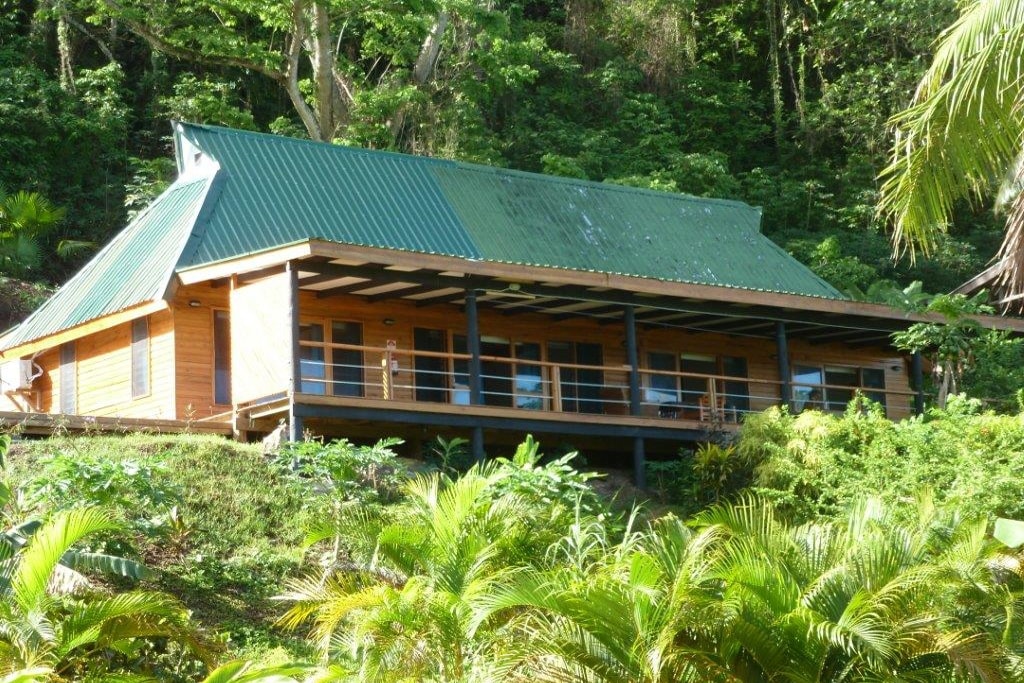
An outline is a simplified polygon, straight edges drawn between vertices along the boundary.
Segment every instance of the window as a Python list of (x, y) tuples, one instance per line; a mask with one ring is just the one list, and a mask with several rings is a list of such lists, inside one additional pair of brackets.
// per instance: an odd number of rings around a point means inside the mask
[(77, 414), (77, 377), (76, 346), (74, 341), (63, 344), (60, 348), (60, 362), (59, 375), (60, 379), (59, 410), (62, 414)]
[[(323, 325), (316, 323), (303, 323), (299, 327), (300, 384), (299, 391), (303, 393), (319, 395), (326, 395), (326, 369)], [(312, 342), (319, 345), (304, 344), (301, 342)]]
[(220, 405), (231, 405), (230, 315), (226, 310), (213, 310), (214, 374), (214, 403)]
[[(709, 394), (711, 377), (716, 377), (714, 391), (724, 402), (725, 407), (741, 412), (748, 412), (750, 406), (749, 383), (742, 380), (747, 376), (747, 361), (744, 357), (722, 356), (684, 353), (678, 354), (660, 351), (652, 351), (647, 354), (647, 369), (661, 371), (667, 374), (647, 373), (647, 385), (644, 397), (646, 403), (681, 405), (690, 408), (698, 407), (701, 397)], [(687, 373), (700, 376), (691, 376), (666, 373)]]
[[(300, 392), (314, 395), (363, 396), (365, 391), (363, 353), (360, 349), (334, 348), (325, 343), (325, 324), (318, 323), (301, 323), (299, 329), (300, 351)], [(330, 344), (362, 346), (362, 324), (356, 322), (330, 321)]]
[[(603, 370), (596, 368), (559, 367), (560, 386), (562, 401), (561, 411), (598, 414), (604, 411), (601, 393), (604, 386), (604, 375)], [(603, 366), (603, 350), (601, 344), (578, 342), (548, 342), (547, 347), (548, 360), (555, 364)]]
[(879, 403), (884, 407), (886, 403), (884, 370), (877, 368), (862, 368), (847, 366), (809, 366), (799, 365), (794, 367), (792, 391), (794, 410), (798, 412), (807, 409), (814, 409), (838, 412), (844, 411), (856, 392), (860, 389), (865, 396)]
[[(436, 356), (425, 356), (415, 355), (414, 360), (415, 400), (420, 401), (442, 403), (447, 402), (447, 361), (444, 357)], [(447, 349), (447, 336), (445, 331), (436, 329), (414, 328), (414, 350), (435, 353), (445, 353)]]
[[(547, 404), (547, 398), (545, 373), (542, 366), (538, 364), (541, 359), (541, 344), (534, 342), (514, 342), (503, 337), (481, 336), (480, 341), (481, 356), (494, 359), (481, 361), (481, 389), (483, 403), (488, 406), (511, 407), (533, 410), (544, 410)], [(452, 402), (461, 405), (470, 404), (469, 385), (469, 359), (458, 358), (453, 361), (453, 384)], [(455, 354), (463, 355), (468, 353), (467, 338), (464, 334), (453, 334), (452, 345)]]
[(133, 399), (148, 395), (150, 391), (150, 346), (148, 318), (140, 318), (132, 322), (131, 363), (131, 390)]
[[(353, 396), (360, 397), (364, 395), (363, 367), (363, 352), (358, 349), (349, 349), (331, 348), (332, 394), (338, 396)], [(353, 346), (362, 346), (362, 324), (352, 322), (332, 321), (332, 344), (343, 344)]]

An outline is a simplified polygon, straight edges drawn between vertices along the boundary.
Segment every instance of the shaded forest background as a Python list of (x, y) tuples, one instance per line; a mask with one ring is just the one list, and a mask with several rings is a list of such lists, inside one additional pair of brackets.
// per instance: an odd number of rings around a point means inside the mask
[[(307, 137), (311, 114), (325, 124), (324, 136), (343, 144), (396, 150), (707, 196), (736, 198), (764, 208), (763, 232), (840, 289), (866, 291), (874, 282), (923, 280), (925, 292), (946, 292), (983, 268), (998, 246), (1003, 225), (988, 207), (965, 208), (930, 258), (893, 262), (886, 228), (875, 215), (879, 173), (892, 143), (886, 119), (908, 103), (939, 31), (957, 16), (954, 0), (670, 0), (400, 1), (224, 0), (220, 1), (0, 0), (0, 187), (37, 192), (69, 211), (42, 247), (50, 252), (60, 240), (87, 240), (99, 248), (174, 177), (168, 120), (181, 119)], [(60, 284), (92, 253), (87, 250), (66, 259), (49, 258), (21, 279)], [(317, 68), (329, 56), (333, 72)]]

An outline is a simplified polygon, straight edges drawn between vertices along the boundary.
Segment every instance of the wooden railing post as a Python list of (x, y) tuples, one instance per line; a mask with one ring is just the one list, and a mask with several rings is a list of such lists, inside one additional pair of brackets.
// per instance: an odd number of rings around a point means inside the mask
[(551, 410), (555, 412), (562, 412), (562, 399), (560, 375), (560, 368), (557, 366), (550, 366), (551, 397)]

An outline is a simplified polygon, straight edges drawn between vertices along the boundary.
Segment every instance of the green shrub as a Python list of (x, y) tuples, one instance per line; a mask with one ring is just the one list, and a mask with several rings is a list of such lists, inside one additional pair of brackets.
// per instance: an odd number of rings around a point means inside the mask
[(946, 410), (931, 409), (925, 417), (892, 422), (876, 408), (851, 407), (843, 416), (810, 411), (794, 416), (777, 409), (749, 417), (741, 431), (738, 450), (760, 458), (755, 466), (752, 489), (769, 500), (790, 518), (801, 521), (842, 515), (853, 501), (874, 494), (891, 503), (909, 499), (925, 488), (933, 490), (938, 504), (957, 506), (964, 515), (997, 515), (1019, 519), (1024, 512), (1021, 484), (1024, 479), (1024, 416), (999, 415), (984, 411), (981, 401), (952, 396)]
[(276, 466), (283, 472), (287, 472), (323, 486), (337, 499), (343, 502), (353, 501), (366, 503), (394, 501), (399, 495), (401, 486), (406, 478), (405, 468), (398, 460), (392, 448), (404, 442), (400, 438), (381, 439), (372, 446), (362, 446), (354, 444), (345, 439), (332, 441), (326, 444), (314, 440), (284, 444), (275, 457)]

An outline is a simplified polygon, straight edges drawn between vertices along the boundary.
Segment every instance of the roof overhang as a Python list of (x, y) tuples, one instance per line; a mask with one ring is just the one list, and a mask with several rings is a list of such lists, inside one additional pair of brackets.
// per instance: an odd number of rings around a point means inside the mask
[(7, 349), (0, 351), (0, 360), (14, 359), (34, 354), (84, 337), (99, 331), (113, 327), (169, 308), (168, 301), (158, 300), (129, 308), (110, 315), (104, 316), (61, 331), (57, 333)]
[[(787, 323), (790, 336), (816, 342), (843, 342), (856, 345), (888, 346), (891, 334), (916, 322), (941, 321), (941, 316), (911, 313), (879, 304), (659, 280), (621, 275), (474, 260), (446, 256), (310, 240), (240, 258), (179, 271), (183, 285), (234, 277), (244, 282), (279, 272), (286, 262), (293, 261), (299, 272), (299, 287), (321, 298), (350, 294), (372, 301), (391, 299), (426, 305), (463, 302), (466, 289), (479, 291), (478, 303), (508, 315), (535, 312), (561, 319), (585, 317), (608, 323), (621, 322), (624, 307), (633, 305), (638, 323), (650, 327), (681, 327), (688, 330), (757, 337), (774, 337), (777, 323)], [(1024, 334), (1024, 319), (980, 315), (977, 319), (985, 326)]]

